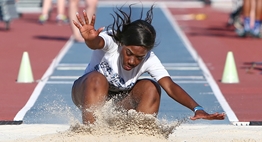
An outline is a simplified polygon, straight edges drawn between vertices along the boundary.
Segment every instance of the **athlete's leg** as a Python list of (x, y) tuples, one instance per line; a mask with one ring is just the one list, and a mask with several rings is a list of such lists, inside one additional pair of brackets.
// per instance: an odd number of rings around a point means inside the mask
[(159, 85), (155, 82), (153, 80), (145, 79), (144, 79), (137, 82), (127, 97), (122, 100), (119, 104), (120, 105), (124, 108), (129, 110), (130, 109), (134, 109), (139, 112), (142, 112), (146, 114), (157, 114), (159, 109), (160, 103), (161, 93), (161, 89)]
[(76, 106), (77, 106), (81, 109), (82, 113), (82, 119), (84, 124), (92, 123), (96, 120), (95, 119), (93, 115), (94, 110), (103, 105), (107, 97), (109, 85), (106, 78), (100, 73), (95, 71), (94, 71), (83, 76), (74, 82), (74, 84), (72, 88), (72, 99)]

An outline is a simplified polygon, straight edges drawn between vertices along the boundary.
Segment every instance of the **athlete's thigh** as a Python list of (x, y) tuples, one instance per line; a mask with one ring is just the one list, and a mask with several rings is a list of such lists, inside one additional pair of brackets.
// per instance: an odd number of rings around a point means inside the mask
[(129, 93), (128, 96), (123, 99), (119, 104), (126, 109), (136, 109), (138, 105), (142, 99), (143, 97), (158, 96), (160, 98), (161, 93), (161, 89), (157, 82), (154, 81), (149, 79), (142, 79), (138, 81), (137, 82)]

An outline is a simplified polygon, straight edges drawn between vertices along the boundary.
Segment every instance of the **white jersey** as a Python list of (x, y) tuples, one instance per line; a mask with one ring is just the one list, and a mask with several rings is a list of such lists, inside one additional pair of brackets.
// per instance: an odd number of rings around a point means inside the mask
[(105, 76), (109, 83), (109, 90), (112, 91), (123, 91), (130, 90), (134, 85), (138, 79), (142, 74), (146, 72), (150, 74), (150, 76), (156, 80), (157, 81), (166, 76), (169, 76), (169, 74), (162, 64), (158, 58), (152, 51), (148, 53), (144, 59), (143, 59), (139, 65), (129, 71), (124, 70), (119, 60), (120, 60), (120, 52), (121, 48), (119, 48), (117, 43), (115, 43), (112, 37), (107, 34), (107, 32), (101, 32), (99, 36), (101, 36), (104, 40), (105, 45), (104, 45), (103, 49), (99, 50), (94, 50), (93, 53), (91, 60), (87, 67), (84, 73), (88, 73), (93, 71), (97, 71), (101, 73)]

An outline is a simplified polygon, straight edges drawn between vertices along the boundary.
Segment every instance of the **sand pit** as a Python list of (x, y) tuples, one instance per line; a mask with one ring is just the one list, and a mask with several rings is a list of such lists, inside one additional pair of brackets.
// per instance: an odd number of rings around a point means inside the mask
[(7, 125), (0, 126), (0, 141), (3, 142), (67, 142), (76, 142), (74, 141), (83, 142), (124, 142), (139, 142), (143, 141), (158, 142), (262, 142), (262, 126), (244, 126), (222, 125), (203, 125), (199, 124), (195, 125), (189, 124), (183, 124), (176, 128), (172, 134), (171, 133), (167, 139), (156, 136), (149, 136), (145, 134), (130, 134), (126, 133), (112, 134), (114, 133), (98, 135), (100, 134), (92, 134), (84, 132), (72, 132), (69, 125), (32, 124), (28, 125), (23, 124), (15, 126)]
[(147, 115), (139, 113), (134, 110), (122, 110), (114, 106), (110, 103), (105, 104), (103, 108), (99, 109), (95, 112), (96, 120), (95, 124), (85, 125), (75, 119), (71, 119), (71, 122), (67, 124), (33, 124), (11, 125), (4, 125), (0, 126), (0, 141), (3, 142), (76, 142), (124, 142), (142, 142), (140, 141), (151, 142), (262, 142), (262, 126), (239, 126), (220, 124), (213, 125), (207, 124), (190, 124), (188, 118), (180, 120), (169, 121), (157, 119), (154, 115)]

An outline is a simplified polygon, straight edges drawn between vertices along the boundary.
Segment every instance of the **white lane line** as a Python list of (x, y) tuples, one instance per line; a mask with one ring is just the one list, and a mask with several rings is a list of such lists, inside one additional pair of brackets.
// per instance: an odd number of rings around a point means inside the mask
[[(165, 68), (168, 70), (200, 70), (200, 68), (198, 67), (178, 67), (166, 66)], [(69, 66), (67, 67), (58, 67), (55, 69), (60, 70), (85, 70), (86, 68), (87, 67), (83, 67), (77, 66), (79, 67), (75, 66), (70, 66), (72, 67)]]
[[(204, 76), (170, 76), (174, 82), (178, 83), (179, 84), (196, 84), (201, 83), (199, 84), (204, 84), (209, 83), (205, 80)], [(52, 76), (49, 78), (54, 80), (50, 80), (45, 83), (49, 84), (73, 84), (74, 80), (78, 79), (80, 77), (78, 76)], [(147, 78), (151, 78), (151, 76), (147, 76), (143, 75), (144, 76), (139, 77), (139, 79)], [(68, 80), (72, 80), (73, 81), (68, 81)], [(56, 79), (58, 80), (55, 80)]]
[(172, 23), (174, 29), (180, 36), (182, 41), (184, 42), (185, 46), (198, 64), (204, 73), (205, 78), (206, 78), (209, 83), (211, 88), (214, 92), (215, 95), (223, 109), (226, 113), (229, 120), (229, 121), (233, 122), (237, 122), (239, 121), (234, 112), (224, 97), (222, 93), (214, 79), (206, 66), (201, 58), (192, 46), (190, 42), (185, 35), (181, 30), (178, 25), (178, 23), (177, 23), (168, 9), (168, 8), (163, 6), (161, 9), (165, 14), (166, 15), (168, 20)]
[[(168, 70), (200, 70), (200, 69), (197, 63), (163, 63), (164, 67)], [(56, 69), (59, 70), (85, 70), (87, 65), (88, 64), (59, 64)]]
[(23, 108), (18, 112), (14, 118), (14, 121), (18, 121), (23, 120), (24, 117), (27, 111), (34, 105), (42, 90), (45, 85), (46, 84), (49, 77), (53, 72), (55, 68), (61, 60), (65, 54), (69, 49), (71, 46), (73, 42), (73, 38), (71, 37), (67, 42), (65, 45), (58, 54), (55, 59), (54, 59), (49, 67), (41, 79), (38, 83), (36, 87), (31, 95), (29, 99)]
[(166, 67), (165, 66), (166, 70), (185, 70), (183, 71), (190, 70), (200, 70), (200, 68), (198, 67), (173, 67), (169, 66), (171, 67)]
[[(166, 5), (170, 8), (201, 8), (205, 6), (203, 2), (197, 1), (193, 2), (195, 1), (155, 1), (151, 0), (153, 1), (144, 1), (142, 2), (143, 6), (147, 6), (148, 7), (154, 4), (157, 6)], [(98, 3), (98, 7), (115, 7), (117, 5), (126, 5), (133, 4), (135, 3), (134, 7), (137, 6), (137, 7), (141, 7), (141, 1), (136, 1), (132, 0), (134, 1), (99, 1)], [(84, 6), (85, 3), (84, 2), (80, 2), (81, 6)]]
[(165, 67), (172, 66), (198, 66), (198, 64), (196, 63), (162, 63)]
[[(177, 81), (173, 80), (175, 83), (180, 84), (205, 84), (209, 82), (205, 81)], [(59, 84), (57, 85), (64, 84), (72, 84), (75, 82), (71, 81), (47, 81), (46, 84)]]
[[(200, 66), (196, 63), (162, 63), (163, 65), (167, 67), (170, 66)], [(89, 63), (85, 64), (78, 64), (66, 63), (62, 63), (57, 65), (59, 66), (57, 67), (86, 67), (88, 64)]]
[(181, 81), (177, 80), (179, 81), (173, 80), (175, 83), (180, 84), (205, 84), (209, 82), (206, 81)]
[[(206, 81), (181, 81), (177, 80), (179, 81), (173, 80), (175, 83), (180, 84), (205, 84), (209, 82)], [(47, 81), (46, 84), (59, 84), (57, 85), (64, 84), (73, 84), (74, 81)]]
[(66, 63), (62, 63), (57, 66), (59, 67), (72, 67), (70, 66), (77, 67), (85, 67), (89, 64), (78, 64)]
[(73, 84), (74, 81), (47, 81), (46, 84), (59, 84), (57, 85), (64, 84)]
[(50, 79), (62, 79), (60, 80), (73, 79), (74, 80), (79, 78), (81, 76), (51, 76)]
[(87, 68), (85, 67), (77, 66), (79, 67), (75, 66), (69, 66), (65, 67), (57, 67), (57, 70), (84, 70)]
[[(169, 76), (173, 79), (187, 79), (198, 80), (202, 80), (205, 78), (202, 76)], [(51, 76), (50, 79), (59, 79), (63, 80), (72, 79), (74, 80), (79, 78), (81, 76)], [(142, 77), (138, 77), (141, 78), (151, 78), (151, 76), (140, 76)]]
[[(165, 66), (198, 66), (198, 64), (196, 63), (161, 63)], [(58, 64), (58, 66), (85, 66), (85, 68), (88, 64), (89, 63), (85, 64), (81, 64), (69, 63), (60, 63), (62, 64)]]
[[(171, 76), (170, 75), (171, 79), (175, 80), (173, 79), (193, 79), (191, 80), (198, 79), (202, 80), (205, 78), (202, 76)], [(138, 77), (141, 78), (151, 78), (151, 76), (140, 76), (142, 77)]]

